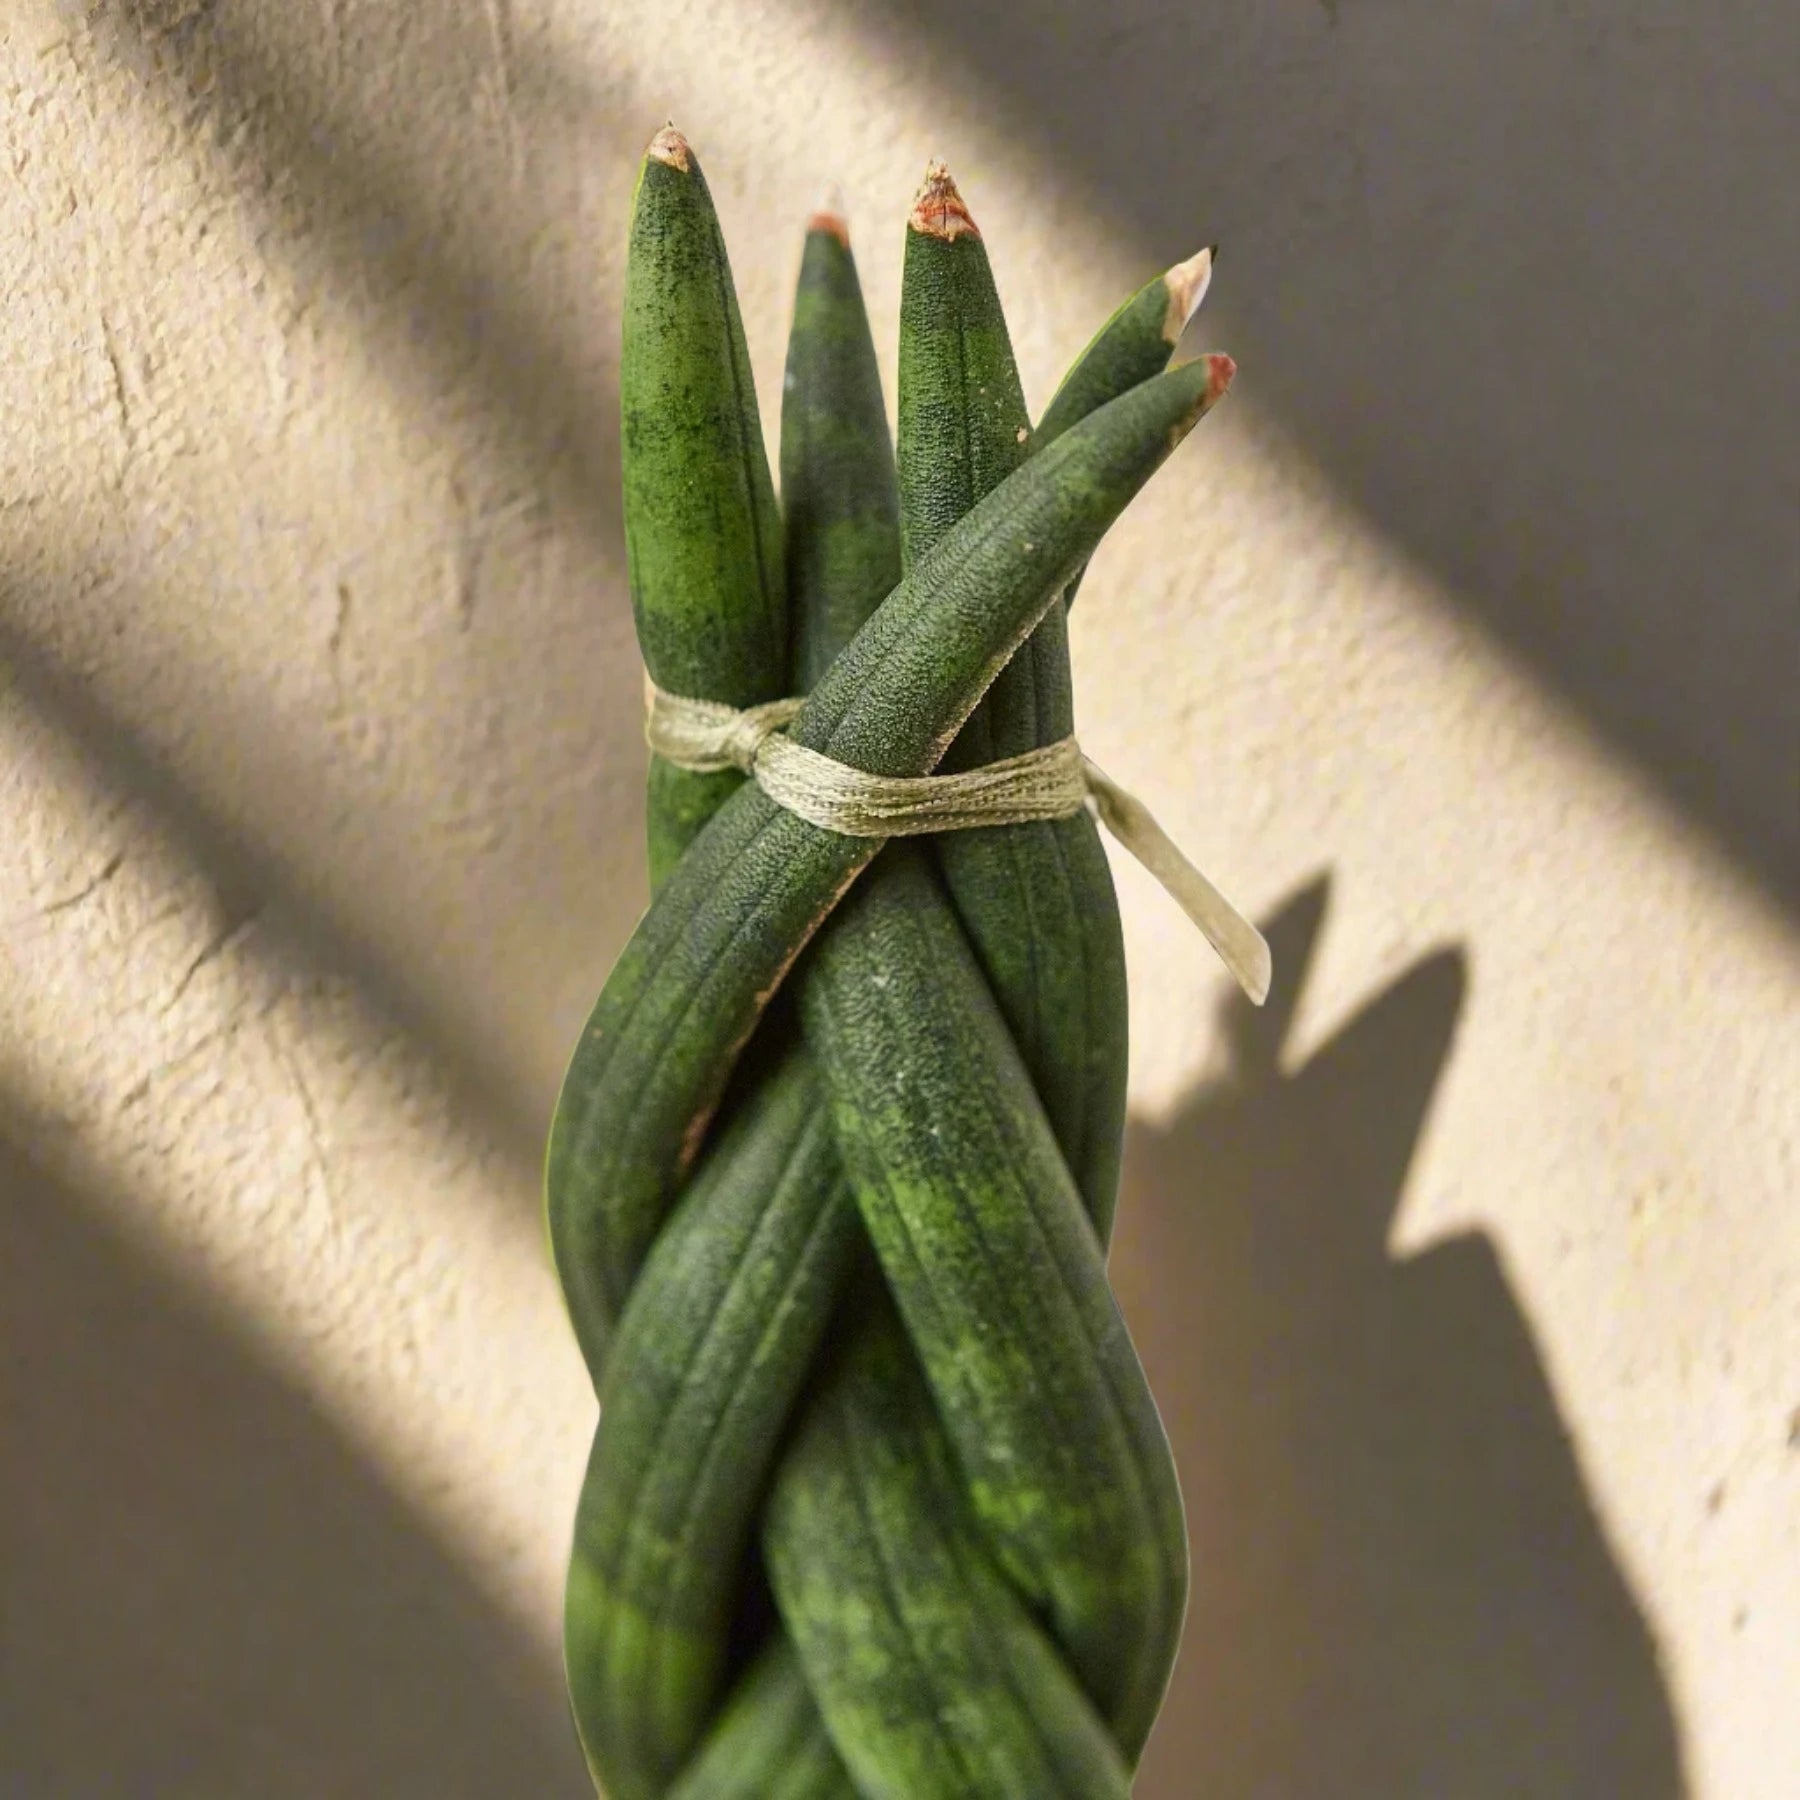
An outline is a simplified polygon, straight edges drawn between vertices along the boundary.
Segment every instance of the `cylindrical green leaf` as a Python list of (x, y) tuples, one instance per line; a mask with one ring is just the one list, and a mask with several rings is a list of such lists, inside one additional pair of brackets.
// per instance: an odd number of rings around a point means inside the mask
[[(827, 1395), (810, 1397), (796, 1449), (782, 1459), (762, 1541), (782, 1613), (834, 1738), (866, 1794), (1123, 1794), (1126, 1784), (1120, 1753), (1048, 1638), (981, 1546), (965, 1500), (949, 1477), (948, 1446), (891, 1307), (878, 1290), (845, 1309), (843, 1369)], [(857, 487), (882, 497), (890, 542), (892, 469), (871, 347), (861, 351), (862, 381), (829, 380), (816, 362), (834, 344), (860, 342), (861, 309), (843, 245), (814, 242), (807, 259), (831, 304), (844, 313), (843, 328), (805, 344), (797, 326), (783, 417), (783, 496), (820, 494), (805, 510), (823, 530), (866, 509)], [(796, 580), (804, 556), (790, 509), (789, 569), (801, 666), (824, 668), (879, 597), (858, 576), (852, 532), (833, 580)], [(860, 484), (847, 478), (860, 465), (868, 471)]]
[(1187, 1587), (1186, 1540), (1173, 1461), (1142, 1371), (1106, 1280), (1101, 1248), (1026, 1069), (920, 848), (896, 842), (884, 854), (879, 875), (853, 893), (811, 953), (800, 999), (808, 1040), (831, 1082), (838, 1142), (852, 1189), (929, 1384), (982, 1534), (1007, 1574), (1044, 1614), (1129, 1762), (1136, 1759), (1162, 1700), (1180, 1631)]
[(943, 163), (933, 163), (908, 219), (900, 316), (898, 465), (902, 506), (902, 537), (908, 566), (927, 554), (972, 507), (1024, 461), (1030, 432), (1024, 396), (982, 237)]
[[(749, 1082), (732, 1127), (714, 1143), (639, 1274), (608, 1358), (601, 1422), (583, 1496), (571, 1572), (567, 1643), (571, 1688), (589, 1700), (582, 1733), (608, 1792), (624, 1800), (659, 1794), (692, 1752), (713, 1701), (751, 1508), (824, 1321), (846, 1253), (861, 1235), (825, 1120), (823, 1092), (798, 1043), (769, 1080)], [(792, 616), (826, 621), (824, 631), (846, 642), (899, 578), (899, 548), (893, 460), (869, 330), (842, 217), (821, 210), (806, 236), (782, 405), (784, 529)], [(802, 1685), (799, 1717), (780, 1729), (794, 1765), (847, 1779)], [(797, 1704), (790, 1685), (758, 1683), (732, 1703), (727, 1730), (750, 1757), (772, 1730), (756, 1709)], [(800, 636), (802, 680), (822, 639), (817, 631)], [(705, 1749), (687, 1784), (702, 1785), (718, 1754)]]
[[(780, 528), (745, 341), (723, 238), (699, 161), (684, 138), (671, 127), (657, 134), (644, 158), (634, 203), (626, 273), (620, 372), (624, 527), (632, 602), (641, 652), (652, 678), (669, 692), (745, 706), (781, 696), (788, 680), (788, 639)], [(652, 760), (647, 823), (652, 886), (658, 885), (699, 827), (742, 778), (732, 772), (699, 776)]]
[(1118, 1748), (1041, 1625), (982, 1544), (901, 1326), (878, 1283), (858, 1303), (858, 1330), (807, 1415), (777, 1474), (765, 1535), (773, 1579), (811, 1685), (827, 1711), (839, 1749), (866, 1800), (917, 1800), (921, 1796), (1033, 1796), (1035, 1800), (1124, 1800), (1131, 1782)]
[[(1107, 863), (1089, 816), (944, 834), (934, 845), (948, 889), (1102, 1236), (1108, 1232), (1116, 1195), (1126, 1092), (1126, 989), (1122, 932)], [(1032, 447), (1009, 335), (982, 238), (946, 169), (933, 164), (909, 221), (901, 311), (899, 456), (905, 541), (916, 555), (1026, 458)], [(977, 708), (945, 759), (945, 768), (971, 768), (1057, 742), (1073, 732), (1072, 692), (1064, 608), (1053, 606)]]
[(900, 578), (899, 507), (895, 468), (872, 336), (842, 212), (821, 207), (807, 233), (788, 352), (781, 413), (781, 466), (790, 616), (794, 635), (796, 692), (807, 692)]
[[(694, 840), (628, 942), (578, 1042), (559, 1100), (547, 1154), (546, 1197), (556, 1267), (583, 1356), (598, 1380), (608, 1330), (704, 1131), (733, 1059), (795, 956), (874, 852), (876, 844), (823, 831), (785, 813), (752, 784), (735, 792)], [(790, 729), (795, 740), (877, 774), (927, 774), (994, 676), (1134, 493), (1219, 395), (1214, 371), (1191, 364), (1144, 384), (1086, 419), (1000, 486), (910, 571), (827, 672)]]
[[(578, 1511), (565, 1605), (565, 1656), (576, 1721), (594, 1773), (615, 1800), (659, 1796), (694, 1751), (715, 1705), (755, 1498), (832, 1304), (845, 1255), (861, 1235), (825, 1119), (825, 1096), (798, 1041), (746, 1067), (729, 1128), (711, 1138), (694, 1179), (649, 1253), (609, 1351), (599, 1424)], [(893, 465), (870, 337), (841, 220), (815, 217), (803, 263), (783, 402), (785, 537), (797, 604), (832, 611), (848, 637), (899, 577)], [(848, 1782), (808, 1701), (813, 1741), (794, 1755)], [(728, 669), (697, 668), (689, 692), (715, 699)], [(733, 1728), (757, 1735), (753, 1719)]]
[(840, 1176), (824, 1097), (798, 1044), (769, 1079), (754, 1084), (706, 1154), (645, 1262), (620, 1321), (601, 1390), (601, 1418), (577, 1513), (565, 1608), (565, 1657), (572, 1703), (589, 1761), (611, 1800), (655, 1800), (694, 1751), (714, 1706), (753, 1508), (787, 1415), (822, 1336), (849, 1254), (862, 1237)]
[[(1033, 450), (1044, 448), (1080, 417), (1163, 370), (1208, 288), (1218, 248), (1212, 245), (1166, 271), (1126, 300), (1104, 324), (1061, 382), (1032, 437)], [(1073, 578), (1064, 592), (1064, 610), (1072, 606), (1085, 569)]]
[(809, 1685), (789, 1640), (779, 1633), (770, 1638), (732, 1694), (695, 1757), (667, 1793), (666, 1800), (860, 1800), (843, 1764), (822, 1729)]
[(1044, 448), (1071, 425), (1105, 403), (1165, 369), (1184, 330), (1208, 290), (1218, 248), (1210, 246), (1164, 272), (1121, 303), (1064, 376), (1033, 435), (1033, 448)]

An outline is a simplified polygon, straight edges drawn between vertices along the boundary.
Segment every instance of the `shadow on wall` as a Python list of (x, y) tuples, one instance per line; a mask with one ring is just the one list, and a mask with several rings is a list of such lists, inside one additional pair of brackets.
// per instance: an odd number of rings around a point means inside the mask
[[(491, 72), (497, 26), (477, 8), (426, 20), (416, 68), (358, 54), (352, 18), (347, 57), (324, 22), (298, 35), (316, 54), (284, 54), (244, 11), (205, 0), (120, 0), (82, 7), (81, 67), (127, 69), (195, 142), (232, 164), (234, 197), (259, 249), (300, 290), (350, 296), (380, 384), (470, 400), (483, 425), (465, 473), (472, 496), (518, 495), (542, 538), (621, 564), (614, 318), (547, 301), (522, 274), (521, 247), (562, 222), (582, 168), (630, 172), (646, 135), (626, 76), (597, 91), (523, 40), (508, 61), (517, 117), (549, 174), (520, 184), (482, 154), (452, 173), (423, 162), (407, 118), (433, 106), (447, 70), (460, 92)], [(321, 965), (343, 971), (449, 1071), (494, 1139), (535, 1166), (567, 1043), (535, 1022), (588, 999), (642, 907), (642, 880), (572, 872), (563, 839), (527, 838), (520, 818), (540, 818), (518, 795), (567, 792), (589, 766), (636, 768), (642, 756), (636, 657), (604, 653), (632, 641), (622, 593), (599, 607), (577, 575), (551, 579), (488, 640), (493, 662), (543, 670), (541, 681), (495, 682), (494, 697), (554, 693), (526, 723), (505, 712), (509, 744), (548, 748), (515, 761), (511, 785), (473, 781), (461, 809), (471, 841), (506, 836), (515, 866), (534, 871), (523, 922), (581, 920), (567, 935), (593, 964), (571, 976), (552, 954), (519, 965), (542, 985), (501, 1021), (482, 1013), (457, 984), (396, 952), (416, 932), (415, 899), (335, 869), (326, 844), (294, 822), (293, 794), (340, 796), (347, 810), (386, 805), (397, 837), (443, 816), (449, 783), (485, 767), (480, 704), (446, 720), (438, 787), (398, 802), (321, 728), (298, 733), (260, 691), (189, 689), (185, 702), (203, 713), (165, 745), (167, 718), (128, 715), (158, 688), (94, 679), (47, 629), (58, 609), (11, 594), (0, 569), (0, 652), (124, 788), (148, 792), (248, 906), (280, 907)], [(52, 516), (40, 541), (94, 586), (125, 578), (174, 596), (211, 575), (169, 544), (140, 573), (118, 541), (83, 547), (87, 524)], [(278, 456), (251, 470), (245, 533), (286, 507), (289, 487)], [(442, 655), (448, 682), (481, 679), (448, 630), (407, 647), (428, 683)], [(380, 644), (409, 600), (358, 576), (356, 615)], [(470, 610), (487, 526), (446, 510), (443, 538), (464, 557)], [(191, 749), (254, 732), (264, 779), (248, 785), (231, 757)], [(381, 692), (353, 653), (347, 705), (378, 724)], [(597, 732), (592, 763), (571, 763), (565, 746)], [(558, 683), (574, 656), (580, 683)], [(167, 661), (150, 642), (143, 663)]]
[(1234, 999), (1226, 1015), (1236, 1072), (1193, 1095), (1169, 1129), (1133, 1127), (1113, 1274), (1178, 1456), (1192, 1535), (1194, 1586), (1180, 1663), (1137, 1790), (1144, 1800), (1227, 1794), (1238, 1800), (1338, 1800), (1342, 1796), (1671, 1800), (1685, 1791), (1677, 1734), (1652, 1638), (1611, 1555), (1522, 1313), (1489, 1241), (1470, 1233), (1398, 1261), (1384, 1247), (1424, 1115), (1447, 1058), (1467, 984), (1462, 952), (1446, 949), (1416, 964), (1292, 1074), (1278, 1060), (1327, 902), (1324, 879), (1288, 902), (1268, 929), (1279, 985), (1261, 1014)]
[(1302, 0), (1284, 7), (1050, 0), (1025, 24), (1008, 0), (872, 0), (910, 57), (972, 74), (988, 109), (1142, 246), (1148, 269), (1222, 239), (1225, 276), (1207, 310), (1244, 369), (1239, 391), (1269, 406), (1354, 501), (1790, 907), (1800, 907), (1800, 717), (1791, 700), (1800, 672), (1800, 369), (1786, 321), (1800, 277), (1800, 189), (1787, 173), (1800, 157), (1800, 8), (1734, 0), (1689, 15), (1645, 0), (1573, 0), (1557, 7), (1447, 7), (1430, 0)]
[(212, 889), (220, 921), (216, 943), (222, 947), (254, 920), (278, 924), (287, 943), (313, 975), (342, 974), (386, 1025), (402, 1033), (451, 1086), (462, 1114), (528, 1168), (540, 1153), (542, 1128), (508, 1092), (504, 1071), (465, 1037), (453, 1031), (430, 997), (411, 988), (379, 953), (351, 911), (313, 893), (274, 847), (229, 817), (176, 772), (143, 733), (45, 655), (12, 622), (11, 572), (0, 555), (0, 700), (17, 697), (93, 769), (102, 770), (115, 796), (144, 810), (165, 842), (175, 847)]
[[(221, 147), (237, 167), (235, 198), (256, 225), (261, 252), (309, 271), (317, 258), (338, 286), (363, 295), (367, 322), (382, 333), (376, 349), (392, 370), (420, 370), (438, 386), (472, 395), (520, 490), (556, 502), (559, 527), (611, 546), (620, 542), (616, 391), (609, 364), (585, 357), (578, 323), (535, 300), (512, 245), (474, 227), (445, 197), (450, 187), (503, 194), (513, 215), (536, 201), (554, 224), (556, 197), (508, 186), (473, 135), (467, 169), (422, 168), (404, 127), (407, 110), (439, 104), (432, 80), (450, 70), (471, 89), (492, 60), (495, 25), (478, 11), (433, 19), (429, 47), (444, 66), (394, 70), (386, 61), (326, 49), (344, 22), (320, 23), (312, 63), (276, 54), (248, 17), (218, 0), (118, 0), (99, 6), (71, 0), (97, 37), (99, 51), (178, 103), (188, 131)], [(560, 158), (611, 157), (633, 165), (651, 128), (618, 118), (630, 91), (596, 93), (526, 43), (508, 63), (509, 79), (525, 89), (514, 103)]]
[(200, 1301), (114, 1236), (91, 1201), (47, 1176), (0, 1140), (0, 1311), (10, 1335), (4, 1537), (8, 1587), (0, 1789), (39, 1800), (171, 1800), (249, 1794), (306, 1800), (322, 1795), (554, 1797), (590, 1791), (563, 1707), (557, 1661), (524, 1641), (314, 1409)]

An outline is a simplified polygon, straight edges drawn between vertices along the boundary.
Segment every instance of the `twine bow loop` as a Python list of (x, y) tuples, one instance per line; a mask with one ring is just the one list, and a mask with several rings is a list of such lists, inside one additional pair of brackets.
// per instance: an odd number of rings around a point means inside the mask
[(796, 716), (804, 703), (799, 697), (787, 697), (745, 708), (737, 708), (718, 702), (673, 696), (657, 687), (646, 671), (644, 682), (647, 742), (658, 755), (677, 766), (694, 772), (709, 773), (732, 768), (754, 776), (762, 748)]

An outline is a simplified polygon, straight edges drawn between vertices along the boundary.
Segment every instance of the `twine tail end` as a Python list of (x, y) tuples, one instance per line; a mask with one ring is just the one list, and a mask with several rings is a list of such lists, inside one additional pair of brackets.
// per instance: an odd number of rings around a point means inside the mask
[(1091, 760), (1083, 759), (1088, 787), (1103, 825), (1152, 874), (1200, 930), (1254, 1005), (1265, 1004), (1272, 981), (1272, 955), (1260, 931), (1189, 861), (1137, 798), (1111, 781)]

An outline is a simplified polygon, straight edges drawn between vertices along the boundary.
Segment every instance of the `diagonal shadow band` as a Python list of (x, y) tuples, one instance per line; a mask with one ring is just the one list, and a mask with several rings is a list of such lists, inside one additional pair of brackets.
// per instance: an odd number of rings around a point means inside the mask
[[(616, 385), (607, 359), (585, 356), (567, 318), (548, 318), (500, 243), (444, 228), (443, 171), (421, 166), (391, 128), (396, 105), (387, 65), (354, 59), (338, 81), (296, 57), (281, 62), (242, 14), (213, 0), (97, 0), (85, 8), (101, 50), (146, 80), (170, 87), (187, 131), (210, 135), (243, 171), (233, 198), (259, 218), (257, 236), (278, 258), (304, 251), (321, 259), (338, 282), (368, 292), (400, 355), (479, 404), (517, 484), (558, 501), (559, 523), (610, 547), (620, 544)], [(507, 102), (545, 133), (556, 131), (567, 160), (600, 155), (629, 170), (642, 147), (637, 117), (621, 128), (610, 105), (624, 95), (596, 96), (523, 45), (509, 59), (509, 80), (529, 90)], [(415, 32), (432, 25), (431, 49), (472, 72), (491, 60), (490, 31), (476, 9), (409, 24)], [(501, 192), (501, 171), (484, 163), (466, 177), (478, 189)]]
[[(551, 322), (509, 262), (508, 242), (437, 227), (445, 211), (436, 171), (422, 166), (391, 128), (392, 93), (373, 101), (379, 69), (352, 59), (335, 84), (306, 59), (281, 60), (243, 18), (207, 0), (99, 0), (71, 9), (94, 34), (86, 49), (159, 86), (188, 133), (214, 138), (242, 174), (232, 189), (266, 255), (357, 290), (387, 368), (475, 400), (494, 427), (483, 443), (505, 467), (507, 485), (554, 507), (557, 536), (621, 562), (615, 388), (609, 351), (589, 355), (567, 316)], [(0, 593), (0, 654), (30, 696), (129, 792), (144, 798), (212, 880), (229, 915), (273, 910), (319, 965), (345, 973), (450, 1072), (469, 1111), (524, 1164), (538, 1162), (547, 1101), (536, 1079), (543, 1045), (505, 1039), (392, 953), (401, 901), (308, 867), (298, 881), (280, 792), (233, 794), (228, 758), (194, 768), (123, 713), (103, 685), (72, 674), (54, 644), (55, 600)], [(593, 95), (521, 44), (510, 59), (519, 115), (572, 166), (603, 142), (607, 164), (629, 170), (638, 145), (616, 138), (604, 95)], [(337, 772), (320, 766), (331, 746), (313, 741), (285, 742), (254, 694), (212, 703), (212, 740), (229, 741), (240, 720), (256, 720), (264, 765), (287, 771), (294, 792), (314, 793)], [(635, 742), (636, 662), (593, 668), (583, 715), (608, 722), (601, 747)], [(627, 931), (636, 895), (622, 883), (618, 892), (573, 897), (601, 967)], [(492, 55), (486, 22), (474, 15), (432, 24), (433, 50), (475, 68)], [(567, 765), (518, 771), (519, 781), (553, 792), (569, 775)], [(160, 557), (156, 578), (175, 592), (191, 576), (175, 550)], [(500, 172), (486, 168), (472, 178), (492, 188)], [(553, 639), (540, 648), (545, 660), (566, 654)], [(233, 821), (268, 818), (268, 829)]]
[(3, 1522), (7, 1570), (7, 1623), (0, 1693), (0, 1790), (47, 1800), (149, 1800), (253, 1794), (288, 1800), (338, 1794), (549, 1799), (586, 1792), (584, 1768), (561, 1705), (556, 1658), (501, 1615), (307, 1398), (270, 1367), (201, 1296), (114, 1233), (102, 1200), (44, 1172), (10, 1143), (0, 1122), (0, 1315), (7, 1338), (8, 1400)]
[(145, 807), (159, 830), (210, 883), (226, 920), (258, 918), (280, 933), (317, 968), (348, 978), (378, 1015), (398, 1027), (450, 1083), (464, 1115), (526, 1167), (536, 1163), (541, 1127), (514, 1093), (509, 1073), (466, 1042), (431, 999), (393, 978), (385, 959), (366, 943), (357, 921), (322, 899), (309, 899), (275, 852), (234, 826), (171, 771), (151, 746), (44, 657), (10, 622), (0, 579), (0, 694), (11, 680), (28, 703), (87, 761), (102, 769), (118, 796)]
[(1614, 748), (1632, 759), (1782, 905), (1800, 904), (1800, 448), (1800, 368), (1783, 321), (1800, 277), (1800, 190), (1784, 173), (1800, 155), (1800, 114), (1778, 73), (1800, 67), (1800, 9), (1733, 0), (1688, 23), (1642, 1), (1578, 0), (1529, 16), (1512, 7), (1448, 8), (1423, 0), (1265, 7), (1122, 0), (1103, 8), (1052, 0), (1025, 22), (1006, 0), (877, 0), (853, 8), (911, 61), (960, 71), (979, 105), (1144, 249), (1146, 268), (1221, 239), (1232, 279), (1216, 300), (1249, 386), (1357, 505)]
[(1113, 1274), (1177, 1452), (1193, 1540), (1194, 1586), (1181, 1661), (1137, 1790), (1147, 1800), (1185, 1800), (1194, 1793), (1307, 1800), (1378, 1794), (1422, 1800), (1582, 1800), (1601, 1793), (1674, 1800), (1685, 1788), (1678, 1734), (1652, 1637), (1605, 1538), (1524, 1316), (1490, 1240), (1473, 1231), (1398, 1259), (1385, 1246), (1424, 1118), (1449, 1054), (1467, 985), (1462, 952), (1441, 950), (1408, 969), (1298, 1069), (1282, 1067), (1282, 1048), (1325, 912), (1323, 878), (1295, 895), (1266, 927), (1280, 984), (1262, 1016), (1234, 998), (1224, 1019), (1236, 1063), (1228, 1078), (1193, 1094), (1169, 1127), (1133, 1126)]

